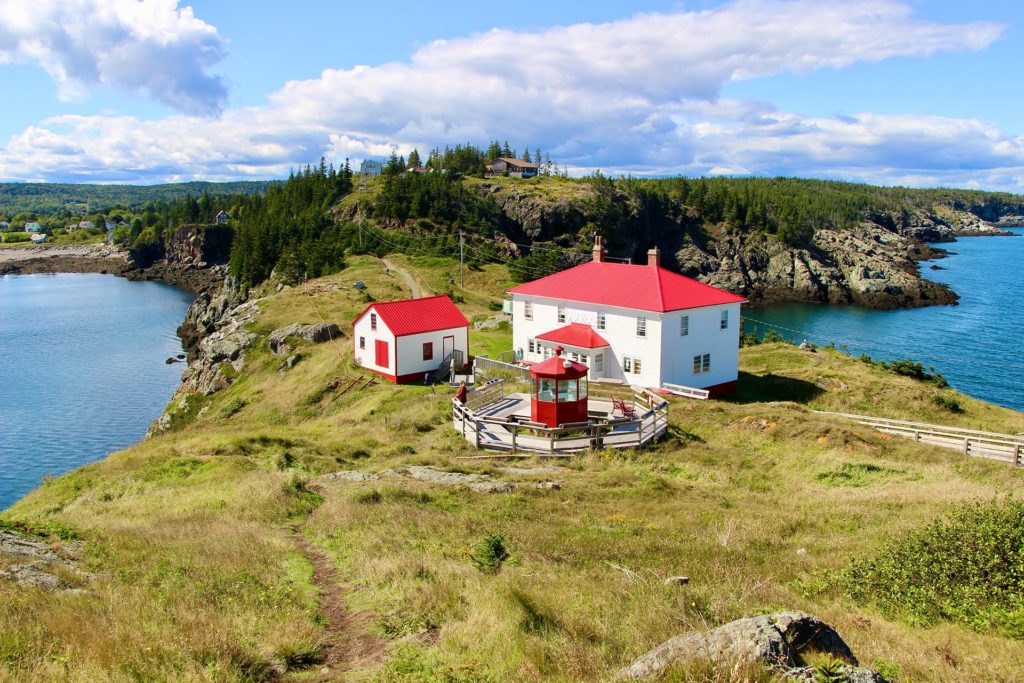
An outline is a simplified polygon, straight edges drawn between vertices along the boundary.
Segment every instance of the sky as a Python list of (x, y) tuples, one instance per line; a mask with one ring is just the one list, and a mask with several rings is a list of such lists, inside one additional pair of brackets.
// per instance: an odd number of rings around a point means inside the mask
[(322, 156), (337, 165), (463, 143), (486, 146), (493, 138), (546, 153), (572, 175), (775, 175), (840, 179), (891, 185), (966, 187), (1024, 192), (1024, 94), (1018, 75), (1024, 62), (1024, 4), (1016, 0), (833, 0), (635, 1), (397, 2), (226, 0), (0, 0), (0, 89), (7, 97), (0, 114), (0, 181), (139, 183), (277, 178)]

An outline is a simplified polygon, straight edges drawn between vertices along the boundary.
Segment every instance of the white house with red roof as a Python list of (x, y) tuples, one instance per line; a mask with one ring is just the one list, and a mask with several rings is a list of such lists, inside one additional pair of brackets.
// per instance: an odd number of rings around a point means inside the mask
[(606, 262), (601, 237), (597, 238), (591, 262), (512, 288), (513, 346), (518, 358), (527, 363), (538, 362), (553, 356), (555, 347), (563, 346), (565, 355), (590, 367), (590, 380), (618, 381), (658, 389), (668, 384), (707, 390), (713, 397), (734, 391), (738, 375), (740, 308), (747, 299), (660, 267), (658, 249), (649, 251), (647, 266)]
[(447, 295), (415, 299), (372, 303), (353, 321), (354, 357), (361, 366), (395, 383), (405, 383), (423, 380), (426, 373), (436, 371), (443, 366), (448, 367), (454, 359), (459, 366), (468, 358), (468, 321)]

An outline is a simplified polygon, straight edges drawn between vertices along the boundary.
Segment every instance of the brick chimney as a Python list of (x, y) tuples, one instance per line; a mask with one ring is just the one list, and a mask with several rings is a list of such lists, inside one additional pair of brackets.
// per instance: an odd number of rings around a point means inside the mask
[(660, 266), (660, 253), (659, 248), (655, 247), (647, 251), (648, 260), (647, 261), (648, 265), (656, 268)]
[(604, 262), (604, 254), (603, 237), (597, 234), (592, 252), (592, 260), (595, 262)]

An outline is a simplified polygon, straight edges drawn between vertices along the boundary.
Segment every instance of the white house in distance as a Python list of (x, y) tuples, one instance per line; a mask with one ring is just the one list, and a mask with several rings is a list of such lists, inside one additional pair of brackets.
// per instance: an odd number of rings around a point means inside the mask
[(563, 354), (590, 367), (590, 379), (620, 381), (649, 388), (662, 388), (666, 383), (707, 390), (713, 398), (734, 391), (738, 376), (740, 308), (746, 299), (660, 267), (658, 249), (649, 250), (647, 266), (605, 262), (602, 238), (597, 237), (592, 261), (508, 290), (512, 297), (513, 345), (517, 358), (530, 363), (552, 357), (556, 345), (564, 348)]
[(454, 358), (459, 365), (468, 357), (468, 321), (447, 295), (416, 299), (371, 303), (353, 322), (354, 355), (357, 362), (363, 367), (395, 383), (422, 381), (426, 373), (435, 371)]

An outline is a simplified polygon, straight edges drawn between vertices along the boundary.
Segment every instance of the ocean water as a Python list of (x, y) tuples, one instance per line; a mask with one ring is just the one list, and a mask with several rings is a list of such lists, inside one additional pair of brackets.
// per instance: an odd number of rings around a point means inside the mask
[[(937, 245), (956, 253), (950, 257), (922, 263), (922, 274), (929, 279), (950, 285), (961, 297), (959, 305), (892, 311), (876, 311), (853, 307), (832, 307), (792, 304), (744, 310), (744, 331), (772, 329), (797, 343), (805, 338), (811, 343), (822, 345), (833, 343), (855, 355), (865, 354), (884, 360), (911, 358), (942, 373), (953, 387), (969, 395), (1018, 410), (1024, 410), (1024, 306), (1020, 305), (1024, 290), (1024, 229), (1013, 229), (1017, 237), (966, 237), (954, 243)], [(930, 270), (932, 263), (944, 270)]]
[(103, 274), (44, 274), (0, 276), (0, 510), (40, 484), (45, 474), (61, 474), (140, 440), (171, 398), (180, 381), (183, 364), (166, 365), (165, 359), (183, 352), (175, 331), (194, 297), (183, 290), (155, 282), (135, 282)]

